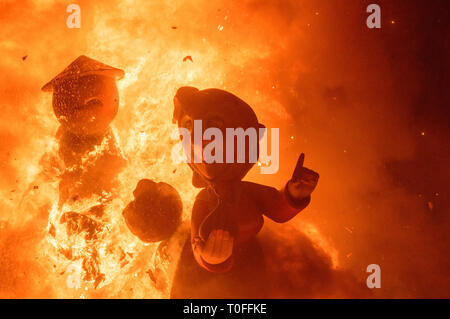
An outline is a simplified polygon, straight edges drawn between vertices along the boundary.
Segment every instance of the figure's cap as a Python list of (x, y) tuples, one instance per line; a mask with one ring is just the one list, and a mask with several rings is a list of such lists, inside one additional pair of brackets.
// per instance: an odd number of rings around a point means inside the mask
[(124, 71), (110, 66), (90, 58), (84, 55), (82, 55), (75, 60), (59, 74), (49, 82), (42, 87), (42, 91), (52, 91), (55, 84), (59, 81), (63, 79), (68, 79), (86, 75), (90, 75), (93, 74), (109, 76), (113, 77), (119, 80), (124, 77)]
[(208, 112), (213, 109), (225, 120), (229, 120), (230, 127), (238, 127), (246, 124), (257, 127), (258, 125), (258, 121), (256, 115), (251, 106), (235, 95), (227, 91), (219, 89), (213, 88), (202, 90), (196, 89), (198, 88), (186, 86), (178, 89), (174, 99), (174, 110), (172, 123), (176, 123), (184, 110), (188, 113), (207, 116)]

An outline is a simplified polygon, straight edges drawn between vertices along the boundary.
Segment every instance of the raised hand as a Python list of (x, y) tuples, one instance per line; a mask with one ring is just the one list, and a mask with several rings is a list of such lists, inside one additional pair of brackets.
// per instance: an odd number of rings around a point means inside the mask
[(288, 183), (288, 191), (291, 196), (296, 199), (301, 199), (306, 197), (310, 195), (314, 190), (318, 182), (319, 174), (303, 166), (305, 156), (304, 153), (301, 153), (291, 179)]
[(197, 238), (196, 247), (200, 248), (200, 255), (204, 261), (210, 264), (220, 264), (224, 262), (232, 255), (233, 251), (234, 239), (229, 232), (224, 230), (219, 229), (217, 230), (213, 230), (209, 235), (206, 243), (202, 242), (200, 238)]

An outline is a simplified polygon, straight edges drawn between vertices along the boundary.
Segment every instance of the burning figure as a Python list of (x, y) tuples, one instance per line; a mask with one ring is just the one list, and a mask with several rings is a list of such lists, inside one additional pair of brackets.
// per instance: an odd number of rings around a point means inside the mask
[(119, 99), (118, 91), (115, 80), (123, 77), (124, 71), (109, 66), (85, 56), (80, 56), (52, 80), (42, 87), (42, 91), (53, 91), (53, 109), (57, 118), (61, 125), (56, 136), (59, 142), (59, 155), (64, 164), (65, 169), (61, 177), (59, 206), (69, 201), (73, 201), (91, 196), (93, 194), (101, 195), (105, 192), (111, 191), (115, 176), (124, 164), (124, 160), (118, 147), (110, 125), (118, 111)]
[[(56, 245), (59, 252), (72, 262), (81, 259), (81, 265), (84, 271), (84, 280), (94, 282), (95, 288), (106, 278), (100, 269), (99, 256), (99, 248), (108, 231), (109, 215), (105, 213), (107, 204), (112, 198), (112, 194), (117, 181), (117, 175), (125, 164), (125, 160), (118, 146), (110, 125), (117, 113), (119, 102), (118, 90), (115, 81), (123, 77), (125, 72), (84, 56), (80, 56), (58, 75), (44, 86), (41, 90), (53, 92), (53, 109), (60, 125), (56, 135), (59, 147), (58, 156), (50, 155), (50, 167), (55, 171), (59, 182), (58, 214), (49, 220), (49, 234), (57, 240), (58, 235), (66, 237), (64, 245)], [(57, 232), (57, 224), (63, 226), (65, 235)]]
[[(193, 186), (202, 188), (194, 203), (191, 220), (191, 239), (192, 249), (195, 259), (200, 266), (211, 272), (223, 273), (229, 271), (236, 262), (240, 264), (249, 256), (243, 247), (258, 234), (264, 223), (263, 215), (279, 223), (287, 222), (308, 205), (310, 201), (310, 196), (318, 181), (319, 174), (303, 166), (304, 154), (300, 155), (297, 165), (291, 179), (281, 191), (271, 187), (241, 180), (254, 164), (248, 160), (248, 149), (246, 149), (246, 161), (242, 163), (220, 163), (203, 161), (199, 163), (193, 162), (189, 163), (193, 173)], [(177, 91), (174, 101), (175, 107), (173, 120), (182, 128), (191, 131), (191, 148), (187, 152), (196, 153), (193, 135), (194, 120), (201, 120), (205, 130), (212, 127), (220, 129), (224, 135), (227, 128), (258, 128), (262, 126), (258, 121), (254, 112), (249, 105), (231, 93), (217, 89), (198, 90), (192, 87), (182, 87)], [(221, 150), (225, 158), (227, 150), (225, 144)], [(209, 144), (203, 141), (202, 149)], [(235, 142), (235, 155), (237, 146)]]

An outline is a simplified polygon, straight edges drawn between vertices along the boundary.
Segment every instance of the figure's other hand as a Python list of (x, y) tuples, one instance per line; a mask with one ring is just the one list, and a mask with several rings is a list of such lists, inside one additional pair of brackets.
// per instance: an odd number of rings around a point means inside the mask
[(201, 250), (200, 254), (202, 258), (206, 263), (215, 265), (216, 264), (220, 264), (226, 261), (232, 255), (233, 251), (234, 239), (229, 232), (224, 230), (218, 229), (219, 230), (214, 230), (210, 233), (206, 242), (201, 244)]
[(318, 182), (319, 174), (303, 166), (304, 158), (304, 153), (300, 154), (297, 164), (291, 179), (288, 183), (288, 191), (291, 196), (296, 199), (302, 199), (309, 196), (314, 190)]

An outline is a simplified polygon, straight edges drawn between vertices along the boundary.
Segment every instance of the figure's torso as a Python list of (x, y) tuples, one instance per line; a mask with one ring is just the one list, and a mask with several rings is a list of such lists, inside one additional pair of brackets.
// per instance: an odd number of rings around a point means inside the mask
[(258, 209), (251, 196), (246, 192), (245, 181), (231, 184), (229, 192), (225, 198), (222, 198), (222, 203), (218, 206), (218, 197), (211, 188), (203, 189), (197, 197), (194, 205), (192, 217), (193, 223), (199, 227), (200, 236), (206, 237), (209, 232), (215, 229), (223, 229), (231, 231), (236, 243), (241, 243), (247, 241), (258, 234), (262, 227), (264, 222), (262, 212)]

